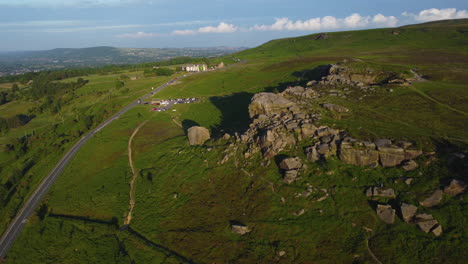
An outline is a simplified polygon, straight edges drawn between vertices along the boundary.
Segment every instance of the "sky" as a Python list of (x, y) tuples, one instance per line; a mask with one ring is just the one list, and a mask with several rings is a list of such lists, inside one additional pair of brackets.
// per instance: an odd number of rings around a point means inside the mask
[(100, 46), (128, 47), (132, 48), (201, 47), (229, 46), (234, 47), (254, 47), (273, 39), (325, 32), (399, 26), (445, 19), (468, 18), (468, 1), (464, 0), (340, 0), (176, 0), (0, 0), (0, 51), (31, 50), (43, 50), (57, 48), (78, 48)]

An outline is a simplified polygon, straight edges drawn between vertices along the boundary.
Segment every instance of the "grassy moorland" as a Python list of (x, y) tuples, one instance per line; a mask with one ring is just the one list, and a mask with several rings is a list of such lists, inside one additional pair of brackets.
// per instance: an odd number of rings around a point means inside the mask
[[(271, 41), (257, 48), (234, 54), (247, 62), (226, 69), (188, 77), (156, 94), (160, 98), (199, 97), (201, 102), (174, 106), (174, 110), (157, 114), (144, 105), (137, 107), (112, 124), (87, 143), (65, 170), (12, 249), (5, 263), (29, 263), (39, 260), (64, 263), (338, 263), (376, 263), (370, 252), (382, 263), (463, 263), (468, 255), (466, 194), (456, 197), (445, 196), (438, 206), (431, 208), (418, 207), (419, 212), (432, 214), (444, 228), (443, 236), (437, 238), (431, 233), (427, 234), (398, 218), (394, 225), (386, 225), (377, 217), (365, 194), (366, 187), (384, 184), (397, 190), (396, 203), (405, 202), (415, 204), (449, 179), (458, 178), (466, 180), (466, 160), (454, 159), (453, 152), (467, 153), (468, 129), (468, 20), (456, 20), (410, 26), (399, 28), (329, 33), (326, 40), (315, 35)], [(355, 70), (382, 70), (406, 76), (414, 69), (427, 80), (407, 86), (392, 85), (379, 87), (373, 94), (353, 94), (345, 98), (324, 94), (310, 109), (321, 113), (319, 124), (345, 129), (353, 136), (362, 139), (388, 138), (411, 141), (426, 152), (437, 152), (436, 158), (421, 157), (417, 162), (426, 165), (408, 173), (398, 168), (370, 168), (347, 165), (335, 159), (313, 163), (307, 162), (300, 180), (290, 185), (284, 184), (275, 161), (268, 162), (258, 155), (248, 161), (243, 158), (243, 148), (236, 151), (226, 164), (217, 163), (225, 156), (229, 145), (236, 145), (233, 139), (208, 141), (205, 146), (189, 147), (184, 130), (196, 124), (209, 127), (213, 136), (244, 131), (250, 125), (247, 108), (253, 94), (261, 91), (280, 92), (290, 85), (301, 84), (318, 77), (318, 66), (340, 62), (346, 59)], [(131, 177), (127, 153), (128, 140), (134, 129), (147, 120), (133, 141), (134, 165), (138, 173), (135, 190), (136, 203), (130, 227), (121, 227), (128, 205), (129, 182)], [(318, 106), (325, 101), (349, 107), (350, 113), (343, 115), (332, 114)], [(306, 161), (303, 149), (312, 142), (305, 140), (279, 155), (297, 156)], [(253, 231), (243, 237), (232, 233), (230, 227), (231, 222), (246, 223)], [(88, 92), (106, 90), (106, 84), (93, 86), (80, 87), (84, 97)], [(311, 186), (316, 190), (308, 198), (300, 195)], [(403, 178), (414, 178), (411, 185), (404, 184)]]

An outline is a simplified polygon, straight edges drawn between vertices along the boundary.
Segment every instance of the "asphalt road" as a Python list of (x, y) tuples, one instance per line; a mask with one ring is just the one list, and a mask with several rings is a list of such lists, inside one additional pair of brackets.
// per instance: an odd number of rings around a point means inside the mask
[[(113, 121), (117, 119), (129, 110), (139, 104), (136, 100), (124, 108), (107, 120), (91, 131), (85, 136), (80, 139), (64, 156), (55, 167), (40, 184), (24, 205), (20, 212), (17, 215), (10, 224), (8, 228), (3, 234), (0, 240), (0, 261), (5, 257), (8, 251), (32, 214), (33, 214), (35, 209), (65, 167), (84, 144), (98, 132)], [(156, 88), (149, 93), (140, 98), (142, 101), (146, 99), (167, 86), (174, 81), (191, 75), (190, 73), (188, 75), (176, 78), (167, 83)]]

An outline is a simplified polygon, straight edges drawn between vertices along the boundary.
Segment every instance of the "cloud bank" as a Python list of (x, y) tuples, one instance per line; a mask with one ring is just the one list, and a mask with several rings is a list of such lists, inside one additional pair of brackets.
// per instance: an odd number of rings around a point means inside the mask
[(402, 13), (400, 19), (394, 16), (386, 16), (380, 13), (372, 16), (364, 16), (358, 13), (355, 13), (345, 17), (340, 18), (332, 16), (328, 16), (312, 18), (305, 20), (292, 20), (286, 17), (282, 18), (277, 18), (273, 24), (264, 24), (247, 27), (241, 27), (223, 22), (220, 23), (216, 26), (211, 26), (201, 27), (197, 29), (187, 29), (175, 30), (170, 33), (163, 34), (139, 32), (118, 35), (118, 37), (125, 38), (146, 38), (167, 35), (183, 36), (213, 33), (229, 33), (251, 31), (303, 31), (314, 32), (325, 30), (340, 30), (366, 28), (391, 27), (395, 27), (401, 25), (399, 20), (403, 17), (404, 23), (412, 23), (425, 22), (437, 20), (450, 19), (468, 18), (468, 10), (458, 10), (455, 8), (440, 9), (433, 8), (424, 10), (416, 14), (405, 12)]
[(450, 19), (455, 19), (468, 18), (468, 10), (458, 10), (455, 8), (450, 8), (442, 9), (433, 8), (429, 9), (423, 10), (417, 14), (405, 12), (402, 15), (413, 19), (417, 22), (425, 22)]
[(212, 26), (202, 27), (196, 30), (176, 30), (171, 33), (174, 35), (192, 35), (210, 33), (232, 33), (237, 31), (238, 27), (234, 26), (233, 24), (229, 24), (222, 22), (217, 26)]
[(344, 18), (338, 18), (331, 16), (327, 16), (320, 18), (312, 18), (308, 20), (301, 20), (293, 21), (288, 18), (280, 18), (276, 19), (276, 22), (270, 25), (256, 25), (250, 28), (251, 30), (268, 31), (308, 31), (331, 30), (353, 28), (359, 28), (371, 26), (380, 27), (395, 27), (398, 23), (398, 19), (393, 16), (385, 16), (381, 14), (378, 14), (372, 17), (370, 16), (363, 16), (357, 13), (356, 13)]

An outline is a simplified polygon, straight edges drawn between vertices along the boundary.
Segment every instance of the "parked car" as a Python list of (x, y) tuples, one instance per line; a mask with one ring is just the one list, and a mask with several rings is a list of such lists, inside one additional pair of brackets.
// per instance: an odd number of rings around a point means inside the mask
[(153, 111), (158, 111), (158, 108), (152, 108)]

